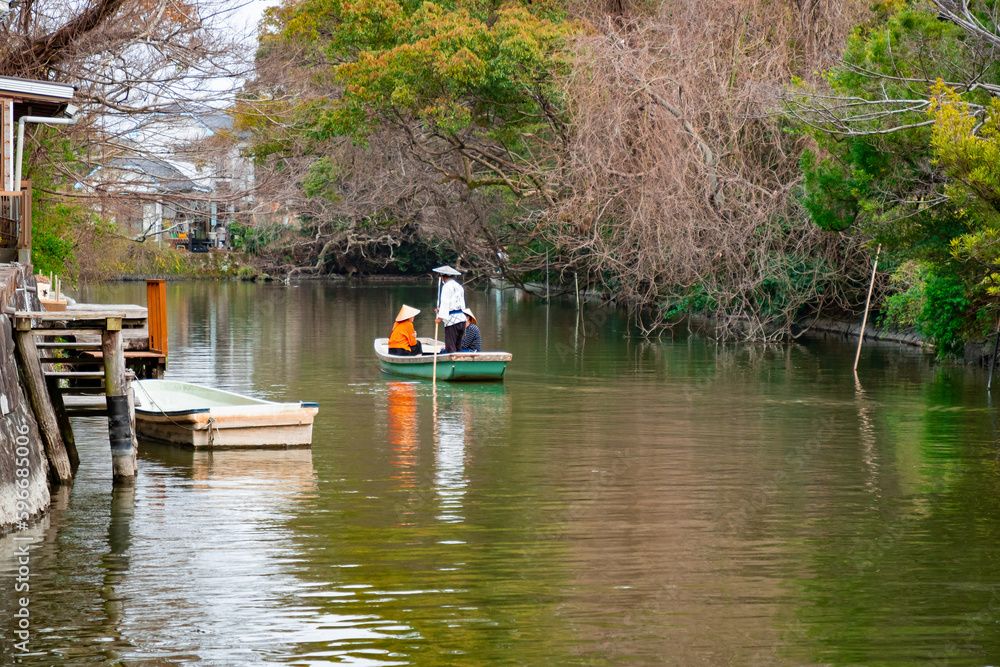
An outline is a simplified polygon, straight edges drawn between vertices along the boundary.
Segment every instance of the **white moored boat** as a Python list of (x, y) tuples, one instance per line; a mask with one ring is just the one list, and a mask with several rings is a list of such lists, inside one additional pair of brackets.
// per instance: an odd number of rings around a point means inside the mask
[(190, 383), (151, 379), (134, 382), (136, 405), (136, 425), (138, 437), (196, 448), (234, 448), (307, 446), (311, 444), (314, 418), (318, 411), (318, 403), (277, 403)]

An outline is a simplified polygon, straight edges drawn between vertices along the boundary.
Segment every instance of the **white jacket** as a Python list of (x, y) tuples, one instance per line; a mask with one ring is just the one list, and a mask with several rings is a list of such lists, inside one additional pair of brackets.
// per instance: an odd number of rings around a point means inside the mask
[(442, 285), (439, 305), (438, 316), (446, 327), (465, 322), (466, 316), (462, 311), (466, 306), (464, 296), (464, 289), (458, 281), (452, 279), (447, 281)]

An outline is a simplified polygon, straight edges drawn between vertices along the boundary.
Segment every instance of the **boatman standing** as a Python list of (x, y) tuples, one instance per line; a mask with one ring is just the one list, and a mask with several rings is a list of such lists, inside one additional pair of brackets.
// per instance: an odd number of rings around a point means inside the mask
[(445, 265), (432, 270), (441, 276), (443, 280), (440, 290), (436, 321), (444, 324), (445, 354), (457, 352), (465, 330), (466, 324), (464, 288), (455, 278), (461, 276), (460, 272), (450, 266)]

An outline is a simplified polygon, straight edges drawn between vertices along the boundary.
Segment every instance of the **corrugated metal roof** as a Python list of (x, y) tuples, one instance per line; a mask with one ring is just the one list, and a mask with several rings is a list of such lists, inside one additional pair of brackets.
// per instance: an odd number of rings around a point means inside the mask
[(63, 100), (71, 100), (74, 93), (74, 86), (67, 84), (0, 76), (0, 93), (11, 93), (38, 96)]

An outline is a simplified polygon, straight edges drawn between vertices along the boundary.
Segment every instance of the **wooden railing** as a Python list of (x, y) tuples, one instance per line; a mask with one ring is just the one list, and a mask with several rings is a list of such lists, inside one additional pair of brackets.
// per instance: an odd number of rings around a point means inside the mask
[(0, 261), (11, 261), (15, 260), (25, 263), (30, 263), (30, 251), (32, 243), (31, 217), (32, 199), (31, 180), (22, 181), (22, 189), (18, 191), (0, 191)]

